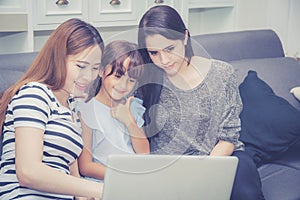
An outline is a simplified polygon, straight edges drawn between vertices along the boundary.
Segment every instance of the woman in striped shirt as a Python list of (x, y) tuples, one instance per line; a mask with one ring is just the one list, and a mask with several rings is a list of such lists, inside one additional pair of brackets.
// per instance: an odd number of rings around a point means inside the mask
[(77, 159), (82, 150), (81, 128), (78, 119), (71, 106), (75, 97), (81, 97), (88, 86), (98, 75), (102, 53), (104, 47), (102, 38), (94, 27), (78, 19), (70, 19), (62, 24), (53, 32), (33, 63), (21, 79), (5, 91), (0, 101), (0, 124), (3, 140), (3, 149), (0, 164), (0, 199), (72, 199), (76, 197), (100, 198), (102, 193), (102, 184), (80, 178), (78, 170)]

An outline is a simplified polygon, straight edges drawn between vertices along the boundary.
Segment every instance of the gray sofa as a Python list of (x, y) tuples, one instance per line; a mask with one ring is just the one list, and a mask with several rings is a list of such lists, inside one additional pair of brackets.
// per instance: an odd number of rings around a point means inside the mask
[[(300, 103), (288, 91), (293, 87), (300, 86), (300, 63), (292, 58), (285, 57), (281, 42), (276, 33), (271, 30), (255, 30), (251, 31), (247, 31), (224, 33), (202, 35), (192, 36), (194, 46), (195, 44), (195, 53), (216, 59), (223, 60), (232, 64), (237, 71), (239, 82), (242, 83), (250, 70), (256, 71), (259, 77), (265, 81), (274, 91), (279, 96), (285, 98), (299, 113), (300, 109)], [(262, 179), (263, 191), (267, 200), (300, 200), (300, 192), (299, 188), (300, 184), (300, 146), (299, 133), (295, 133), (295, 140), (279, 153), (271, 151), (272, 157), (257, 164)], [(17, 80), (32, 62), (37, 53), (22, 53), (18, 54), (0, 55), (0, 93)], [(200, 43), (204, 49), (198, 47)], [(268, 145), (263, 146), (268, 148)], [(244, 136), (243, 132), (240, 133)]]
[[(285, 57), (281, 42), (279, 38), (275, 32), (271, 30), (253, 30), (246, 31), (210, 34), (193, 36), (192, 40), (196, 54), (198, 54), (215, 59), (223, 60), (233, 65), (237, 73), (239, 82), (242, 83), (247, 75), (249, 70), (255, 71), (260, 79), (270, 86), (275, 94), (267, 97), (272, 99), (276, 98), (280, 103), (275, 107), (268, 109), (271, 102), (267, 102), (264, 106), (263, 100), (251, 90), (252, 85), (255, 92), (259, 90), (255, 85), (257, 82), (252, 83), (248, 77), (248, 87), (240, 86), (242, 101), (244, 96), (245, 105), (255, 105), (248, 110), (244, 107), (245, 112), (242, 114), (242, 126), (241, 139), (248, 142), (249, 146), (246, 145), (246, 149), (252, 156), (258, 152), (262, 151), (266, 154), (262, 157), (267, 159), (257, 161), (258, 168), (262, 181), (263, 190), (266, 200), (300, 200), (300, 120), (299, 116), (300, 106), (300, 102), (290, 93), (290, 89), (300, 85), (300, 62), (293, 58)], [(286, 117), (279, 120), (289, 123), (293, 123), (293, 135), (290, 134), (291, 130), (284, 131), (285, 126), (276, 134), (274, 129), (263, 127), (273, 123), (262, 118), (267, 116), (275, 120), (281, 117)], [(255, 134), (242, 131), (248, 128), (258, 134), (257, 138), (265, 141), (255, 141), (251, 144), (251, 139), (248, 135)], [(249, 122), (249, 120), (254, 120), (254, 127), (247, 127), (248, 124), (243, 124), (243, 121)], [(258, 115), (251, 118), (250, 115), (245, 116), (246, 112)], [(295, 116), (292, 120), (285, 116)], [(246, 102), (247, 98), (255, 102)], [(277, 120), (275, 126), (279, 125), (282, 126)], [(267, 130), (262, 133), (256, 130)], [(278, 146), (274, 149), (272, 143)], [(282, 109), (288, 107), (288, 111)], [(266, 109), (269, 113), (263, 113)], [(278, 137), (280, 141), (276, 143)], [(257, 110), (256, 105), (261, 111)], [(247, 93), (251, 94), (250, 98)], [(291, 110), (292, 115), (289, 114)], [(283, 138), (287, 140), (280, 140)], [(295, 124), (298, 128), (294, 127)]]

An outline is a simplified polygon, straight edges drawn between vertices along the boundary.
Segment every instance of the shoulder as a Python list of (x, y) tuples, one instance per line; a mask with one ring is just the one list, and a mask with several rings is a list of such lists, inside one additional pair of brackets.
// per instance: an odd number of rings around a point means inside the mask
[(212, 65), (212, 61), (213, 60), (202, 57), (197, 56), (193, 56), (190, 61), (190, 65), (192, 66), (199, 72), (204, 76), (206, 76), (206, 75), (209, 71)]
[(94, 98), (91, 99), (87, 102), (81, 101), (81, 100), (76, 103), (76, 109), (81, 112), (85, 112), (83, 111), (92, 109), (94, 103), (92, 102), (94, 102)]
[(25, 99), (29, 101), (38, 101), (46, 103), (55, 102), (55, 98), (53, 93), (52, 92), (45, 84), (36, 82), (30, 82), (28, 83), (23, 85), (16, 94), (14, 98), (15, 99)]
[(80, 114), (81, 119), (86, 125), (87, 126), (92, 129), (100, 129), (101, 131), (101, 127), (99, 128), (98, 118), (96, 114), (97, 113), (101, 113), (101, 117), (104, 117), (104, 113), (102, 108), (99, 103), (97, 103), (95, 102), (98, 101), (93, 98), (86, 102), (82, 101), (78, 101), (76, 105), (76, 109)]
[(17, 94), (21, 94), (25, 93), (30, 94), (38, 94), (42, 95), (44, 94), (48, 96), (53, 96), (53, 94), (49, 87), (46, 85), (42, 83), (36, 82), (30, 82), (21, 86)]
[(217, 70), (223, 73), (229, 74), (233, 74), (234, 72), (234, 68), (228, 63), (224, 61), (218, 60), (216, 60), (212, 59), (212, 66), (214, 66), (216, 70)]
[(224, 81), (225, 82), (229, 82), (236, 81), (236, 74), (235, 70), (232, 65), (226, 62), (218, 60), (212, 60), (212, 68), (213, 72), (219, 76), (220, 80)]
[(213, 65), (215, 69), (225, 75), (235, 74), (234, 73), (234, 69), (231, 64), (228, 63), (224, 61), (218, 60), (214, 60), (213, 58), (212, 63), (212, 67)]

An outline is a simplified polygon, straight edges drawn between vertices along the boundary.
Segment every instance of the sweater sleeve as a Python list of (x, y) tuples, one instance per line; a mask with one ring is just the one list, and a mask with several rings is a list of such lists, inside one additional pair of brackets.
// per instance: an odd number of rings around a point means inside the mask
[(241, 124), (239, 116), (242, 109), (242, 103), (238, 88), (237, 80), (236, 75), (233, 68), (229, 65), (230, 66), (228, 75), (224, 81), (225, 86), (226, 98), (226, 106), (225, 111), (223, 117), (222, 129), (218, 140), (222, 140), (230, 142), (234, 144), (235, 145), (235, 149), (239, 149), (243, 148), (243, 145), (241, 141), (239, 141), (239, 137), (240, 137), (239, 133), (241, 128)]

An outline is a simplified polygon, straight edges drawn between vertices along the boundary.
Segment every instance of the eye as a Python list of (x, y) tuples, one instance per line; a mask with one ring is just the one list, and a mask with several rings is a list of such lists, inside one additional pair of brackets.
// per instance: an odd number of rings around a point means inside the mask
[(92, 68), (93, 70), (98, 71), (99, 71), (100, 67), (98, 66), (96, 66)]
[(158, 52), (156, 51), (148, 51), (151, 56), (153, 56), (157, 55)]
[(132, 78), (131, 78), (128, 80), (132, 83), (136, 83), (136, 79)]
[(122, 74), (116, 72), (114, 75), (116, 78), (121, 78), (122, 76)]
[(81, 69), (83, 69), (87, 67), (77, 64), (76, 65), (77, 67)]
[(169, 46), (171, 47), (167, 47), (166, 50), (168, 52), (172, 52), (173, 51), (175, 47), (173, 46)]

